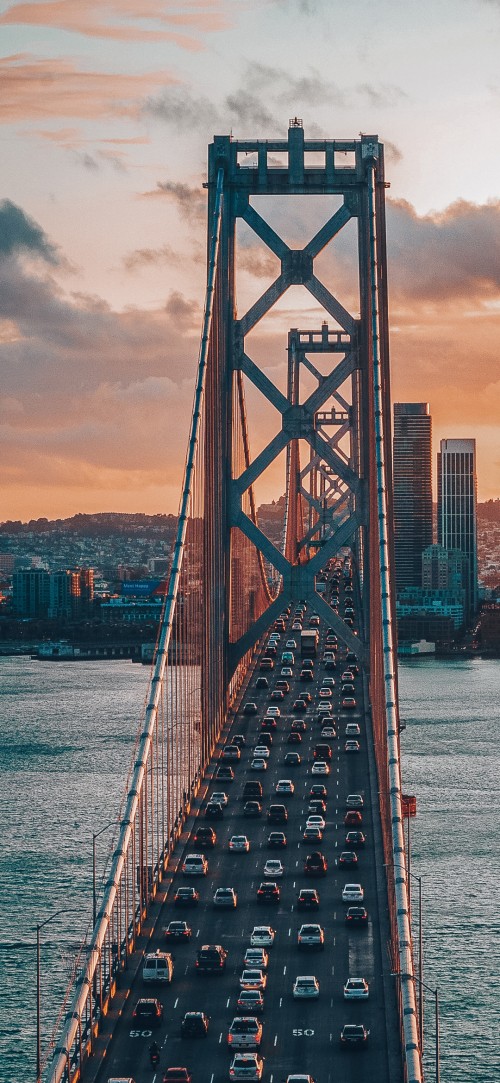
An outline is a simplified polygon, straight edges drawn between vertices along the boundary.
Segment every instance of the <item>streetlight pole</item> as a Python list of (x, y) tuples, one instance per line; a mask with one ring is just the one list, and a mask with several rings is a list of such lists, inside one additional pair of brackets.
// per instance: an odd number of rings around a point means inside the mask
[(42, 1058), (41, 1045), (41, 964), (40, 933), (43, 928), (50, 923), (57, 917), (64, 913), (81, 912), (77, 910), (70, 911), (65, 907), (58, 909), (42, 922), (38, 923), (36, 927), (36, 1048), (37, 1070), (37, 1083), (41, 1083)]
[[(419, 985), (419, 1033), (421, 1049), (423, 1051), (424, 1039), (424, 997), (423, 992), (424, 988), (423, 975), (423, 927), (422, 904), (422, 877), (408, 870), (402, 865), (392, 862), (384, 867), (391, 867), (394, 869), (400, 869), (407, 874), (408, 878), (417, 880), (418, 884), (419, 912), (419, 932), (418, 936), (419, 948), (419, 975), (418, 979)], [(409, 915), (411, 921), (411, 905)]]
[(404, 978), (415, 981), (421, 986), (434, 995), (435, 1007), (435, 1083), (440, 1083), (440, 1038), (439, 1015), (439, 994), (438, 987), (433, 988), (426, 983), (421, 981), (416, 975), (403, 974), (399, 971), (395, 971), (391, 976), (399, 977), (400, 981)]
[(97, 913), (97, 900), (96, 877), (96, 839), (107, 830), (111, 826), (115, 824), (115, 821), (111, 821), (106, 824), (98, 831), (93, 833), (92, 838), (92, 857), (93, 859), (92, 863), (93, 873), (93, 925), (95, 928)]

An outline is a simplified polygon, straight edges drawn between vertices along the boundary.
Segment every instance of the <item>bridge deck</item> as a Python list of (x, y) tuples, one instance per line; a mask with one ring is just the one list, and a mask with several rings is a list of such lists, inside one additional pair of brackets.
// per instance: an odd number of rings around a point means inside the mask
[[(281, 636), (275, 669), (268, 676), (271, 689), (280, 675), (280, 658), (289, 638), (298, 641), (289, 692), (282, 703), (266, 771), (257, 773), (249, 766), (269, 701), (269, 691), (255, 688), (259, 668), (250, 677), (243, 699), (257, 702), (258, 714), (251, 716), (239, 712), (224, 737), (243, 733), (246, 742), (232, 782), (220, 782), (215, 777), (217, 760), (211, 766), (200, 813), (194, 824), (212, 825), (218, 834), (215, 848), (207, 850), (208, 876), (193, 878), (181, 875), (184, 854), (202, 849), (185, 834), (177, 853), (179, 871), (168, 877), (166, 896), (149, 948), (173, 951), (175, 972), (170, 987), (144, 985), (140, 966), (128, 996), (124, 1005), (98, 1079), (106, 1081), (117, 1076), (160, 1083), (165, 1067), (183, 1065), (191, 1070), (193, 1083), (221, 1083), (229, 1078), (230, 1054), (225, 1041), (233, 1017), (241, 1013), (236, 1006), (244, 955), (254, 925), (271, 925), (277, 933), (269, 957), (263, 1026), (264, 1083), (284, 1083), (289, 1073), (309, 1073), (317, 1083), (369, 1080), (373, 1083), (400, 1083), (402, 1071), (394, 987), (386, 947), (388, 935), (376, 782), (362, 674), (355, 676), (356, 709), (343, 710), (340, 705), (340, 681), (346, 650), (339, 648), (336, 671), (326, 671), (321, 659), (327, 629), (321, 627), (321, 647), (314, 665), (314, 682), (300, 683), (300, 634), (290, 630), (293, 614)], [(317, 720), (318, 693), (324, 676), (335, 677), (332, 701), (338, 736), (325, 742), (333, 748), (329, 776), (312, 776), (313, 748), (320, 739), (321, 725)], [(358, 867), (341, 869), (337, 858), (345, 846), (346, 797), (357, 792), (364, 797), (362, 829), (366, 835), (366, 846), (358, 851)], [(152, 1039), (149, 1028), (135, 1025), (131, 1012), (140, 996), (157, 996), (164, 1006), (164, 1023), (152, 1034), (161, 1046), (161, 1067), (155, 1071), (149, 1065), (148, 1046)], [(326, 829), (321, 844), (305, 844), (302, 837), (308, 812), (308, 792), (315, 781), (327, 785)], [(352, 881), (362, 883), (369, 918), (367, 927), (347, 928), (341, 888)], [(284, 868), (279, 905), (258, 903), (256, 895), (267, 858), (281, 858)], [(221, 976), (198, 976), (195, 972), (196, 950), (204, 943), (221, 943), (228, 951), (226, 970)], [(180, 1023), (186, 1011), (204, 1011), (210, 1016), (210, 1030), (204, 1041), (180, 1038)], [(263, 816), (253, 819), (243, 815), (242, 785), (251, 778), (263, 782)], [(325, 951), (298, 948), (296, 935), (303, 921), (320, 923), (325, 933)], [(339, 1040), (343, 1024), (361, 1022), (371, 1031), (366, 1048), (345, 1050)], [(174, 918), (186, 919), (192, 928), (191, 942), (167, 948), (162, 930)], [(291, 986), (299, 974), (315, 974), (320, 984), (319, 1000), (294, 1000)], [(348, 976), (367, 978), (370, 992), (367, 1001), (345, 1001), (342, 988)], [(224, 789), (230, 800), (222, 820), (204, 818), (205, 797)], [(319, 848), (328, 860), (328, 875), (319, 879), (304, 875), (305, 855)], [(174, 906), (173, 897), (177, 886), (196, 886), (201, 897), (198, 906), (187, 909)], [(297, 895), (302, 886), (317, 888), (321, 904), (317, 912), (297, 911)], [(211, 899), (219, 886), (236, 888), (238, 906), (235, 910), (216, 909)], [(360, 726), (360, 752), (345, 752), (345, 726), (354, 721)], [(267, 824), (267, 811), (272, 800), (287, 804), (287, 824)], [(307, 726), (300, 745), (286, 743), (293, 717), (303, 717)], [(249, 853), (230, 853), (227, 845), (232, 834), (246, 834), (250, 842)], [(303, 689), (312, 692), (312, 701), (305, 715), (292, 711), (293, 700)], [(269, 849), (267, 841), (270, 830), (284, 830), (288, 845), (281, 851)], [(276, 782), (284, 778), (292, 779), (296, 791), (288, 799), (274, 794)], [(285, 754), (290, 751), (300, 752), (300, 766), (284, 765)]]

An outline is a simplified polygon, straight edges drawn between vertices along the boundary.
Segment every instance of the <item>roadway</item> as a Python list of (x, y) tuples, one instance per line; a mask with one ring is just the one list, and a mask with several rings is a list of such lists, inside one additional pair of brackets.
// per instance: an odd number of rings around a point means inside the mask
[[(116, 1028), (99, 1080), (130, 1076), (138, 1083), (160, 1083), (166, 1067), (182, 1065), (191, 1070), (193, 1083), (220, 1083), (229, 1079), (230, 1054), (225, 1041), (233, 1017), (241, 1013), (236, 1006), (244, 955), (253, 926), (269, 924), (276, 930), (275, 943), (269, 952), (261, 1053), (265, 1059), (263, 1083), (284, 1083), (289, 1073), (310, 1073), (317, 1083), (401, 1082), (401, 1067), (388, 1052), (387, 1034), (398, 1030), (395, 1005), (384, 993), (389, 969), (385, 938), (384, 900), (377, 885), (376, 863), (383, 860), (374, 845), (378, 814), (376, 795), (370, 794), (370, 773), (362, 674), (355, 677), (356, 709), (342, 710), (340, 703), (340, 676), (346, 651), (340, 644), (336, 670), (326, 672), (321, 660), (327, 628), (320, 628), (321, 639), (312, 682), (300, 683), (300, 632), (292, 632), (293, 609), (280, 639), (275, 668), (269, 676), (269, 690), (256, 688), (259, 662), (246, 688), (243, 700), (257, 703), (257, 715), (237, 714), (227, 739), (239, 732), (247, 740), (231, 783), (215, 780), (216, 760), (209, 770), (207, 796), (224, 789), (230, 799), (223, 820), (204, 819), (203, 808), (196, 823), (212, 825), (218, 834), (215, 849), (205, 851), (209, 867), (207, 877), (184, 877), (180, 869), (174, 876), (148, 949), (170, 950), (174, 958), (174, 975), (170, 986), (145, 986), (140, 968)], [(290, 691), (282, 703), (266, 772), (258, 773), (250, 768), (253, 747), (257, 745), (262, 719), (271, 703), (268, 694), (281, 674), (281, 652), (290, 638), (297, 641)], [(338, 737), (329, 741), (333, 754), (328, 777), (312, 776), (313, 747), (320, 739), (321, 724), (316, 721), (322, 677), (335, 677), (332, 702)], [(346, 795), (360, 793), (364, 800), (362, 828), (366, 835), (366, 847), (358, 851), (358, 868), (341, 869), (336, 862), (345, 845)], [(308, 812), (308, 795), (312, 782), (324, 782), (327, 789), (326, 829), (321, 844), (304, 844), (302, 837)], [(346, 928), (342, 889), (345, 882), (361, 882), (369, 919), (366, 927)], [(267, 858), (280, 858), (284, 866), (279, 905), (257, 903), (256, 894)], [(164, 1006), (164, 1021), (154, 1033), (134, 1026), (132, 1009), (140, 996), (157, 996)], [(195, 972), (196, 950), (206, 943), (220, 943), (229, 951), (224, 974), (199, 976)], [(303, 689), (312, 692), (312, 701), (304, 717), (307, 726), (300, 745), (287, 743), (294, 699)], [(243, 816), (242, 784), (251, 779), (263, 782), (263, 817), (254, 819)], [(185, 1011), (205, 1011), (211, 1019), (206, 1039), (181, 1039), (180, 1026)], [(299, 949), (296, 936), (302, 922), (319, 922), (325, 931), (325, 951)], [(363, 1023), (371, 1032), (365, 1047), (346, 1050), (340, 1046), (340, 1032), (344, 1023)], [(162, 931), (171, 919), (186, 919), (193, 929), (191, 942), (167, 948)], [(294, 978), (301, 974), (314, 974), (321, 984), (318, 1000), (297, 1000), (291, 995)], [(362, 1001), (344, 1001), (343, 986), (347, 977), (365, 977), (369, 984), (369, 999)], [(327, 876), (317, 879), (303, 874), (305, 856), (319, 848), (328, 860)], [(201, 894), (198, 906), (184, 910), (173, 905), (174, 891), (179, 886), (195, 886)], [(321, 907), (315, 912), (296, 911), (297, 894), (302, 886), (318, 889)], [(239, 897), (236, 910), (215, 909), (212, 897), (217, 887), (234, 887)], [(355, 720), (360, 725), (360, 752), (345, 753), (345, 725)], [(272, 800), (288, 805), (288, 824), (267, 824), (266, 812)], [(229, 853), (228, 842), (232, 834), (246, 834), (251, 844), (249, 853)], [(286, 850), (269, 850), (267, 840), (270, 830), (283, 830), (287, 838)], [(277, 781), (285, 777), (293, 780), (296, 792), (288, 799), (274, 793)], [(148, 1048), (153, 1036), (162, 1049), (160, 1069), (150, 1067)], [(302, 763), (294, 768), (283, 763), (287, 751), (299, 751)], [(182, 853), (199, 851), (200, 847), (188, 841)], [(345, 601), (341, 584), (341, 610)]]

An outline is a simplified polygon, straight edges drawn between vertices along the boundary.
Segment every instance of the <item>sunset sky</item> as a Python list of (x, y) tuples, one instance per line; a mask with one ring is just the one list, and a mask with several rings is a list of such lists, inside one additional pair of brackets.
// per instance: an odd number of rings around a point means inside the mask
[[(0, 337), (1, 521), (102, 511), (176, 512), (190, 417), (205, 285), (205, 180), (207, 147), (217, 133), (236, 138), (286, 138), (289, 117), (302, 117), (306, 138), (357, 138), (361, 132), (377, 133), (386, 146), (387, 210), (393, 400), (431, 402), (435, 452), (442, 437), (476, 436), (480, 500), (500, 495), (500, 0), (215, 0), (0, 0), (0, 122), (2, 126), (2, 184), (0, 204)], [(265, 265), (248, 261), (241, 287), (256, 296), (267, 283)], [(340, 239), (334, 266), (346, 270), (345, 301), (351, 303), (350, 256)], [(282, 316), (297, 327), (292, 297)], [(317, 314), (303, 309), (299, 326)]]

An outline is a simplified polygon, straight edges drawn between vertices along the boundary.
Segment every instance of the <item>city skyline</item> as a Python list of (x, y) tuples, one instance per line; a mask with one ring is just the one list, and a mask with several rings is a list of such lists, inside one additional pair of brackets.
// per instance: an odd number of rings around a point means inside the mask
[[(431, 401), (435, 440), (476, 438), (480, 500), (498, 496), (500, 460), (498, 354), (500, 206), (497, 175), (498, 51), (500, 8), (489, 0), (443, 0), (441, 5), (355, 1), (346, 22), (337, 0), (258, 0), (253, 5), (226, 0), (172, 4), (155, 0), (145, 10), (135, 0), (60, 4), (12, 1), (0, 13), (5, 54), (2, 62), (4, 179), (0, 216), (0, 338), (3, 519), (53, 518), (108, 510), (176, 513), (190, 418), (204, 294), (206, 151), (215, 134), (232, 133), (237, 138), (285, 138), (289, 117), (303, 117), (306, 138), (348, 138), (375, 131), (386, 146), (388, 259), (393, 401)], [(283, 334), (291, 326), (317, 327), (323, 315), (294, 288), (284, 297), (278, 319), (255, 334), (255, 353), (267, 358), (267, 375), (279, 384), (284, 378)], [(275, 275), (274, 265), (248, 236), (242, 243), (238, 295), (241, 305)], [(344, 305), (356, 311), (355, 265), (348, 244), (341, 238), (324, 254)], [(268, 420), (254, 413), (250, 429), (253, 451), (258, 450)], [(276, 479), (256, 494), (259, 503), (279, 494)], [(280, 223), (293, 245), (294, 209)]]

